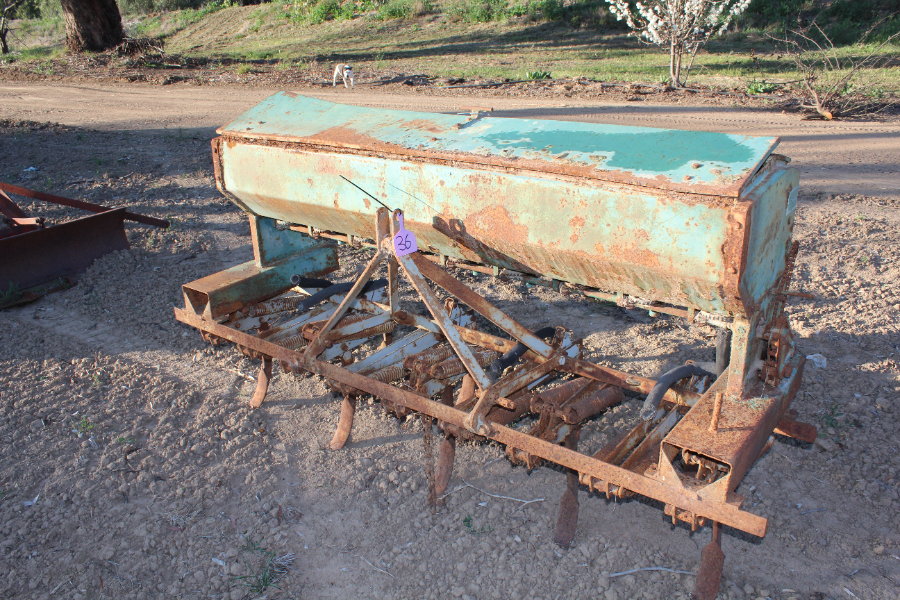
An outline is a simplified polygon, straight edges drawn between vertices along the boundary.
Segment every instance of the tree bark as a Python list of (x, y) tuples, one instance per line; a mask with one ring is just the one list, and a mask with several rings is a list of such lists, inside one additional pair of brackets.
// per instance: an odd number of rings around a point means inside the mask
[(120, 13), (115, 0), (61, 0), (61, 5), (65, 16), (66, 28), (67, 47), (71, 52), (100, 51), (115, 47), (123, 41), (124, 35)]

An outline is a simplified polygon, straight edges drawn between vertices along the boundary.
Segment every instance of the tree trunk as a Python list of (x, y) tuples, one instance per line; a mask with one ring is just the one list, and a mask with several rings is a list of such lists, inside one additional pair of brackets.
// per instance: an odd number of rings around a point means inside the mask
[(61, 0), (61, 5), (65, 15), (67, 46), (70, 52), (97, 51), (102, 51), (116, 46), (123, 41), (124, 35), (120, 13), (115, 0)]
[(670, 84), (674, 87), (678, 87), (678, 81), (676, 77), (675, 66), (675, 42), (674, 37), (670, 41)]

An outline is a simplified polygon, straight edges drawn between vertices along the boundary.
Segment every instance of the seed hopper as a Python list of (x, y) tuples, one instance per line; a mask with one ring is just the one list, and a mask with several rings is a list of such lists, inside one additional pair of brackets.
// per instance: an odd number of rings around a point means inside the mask
[[(539, 120), (494, 118), (483, 112), (452, 116), (341, 105), (286, 92), (274, 95), (219, 130), (211, 145), (218, 189), (248, 214), (255, 259), (183, 286), (185, 308), (175, 308), (176, 319), (199, 329), (211, 344), (230, 342), (262, 363), (251, 407), (262, 405), (275, 360), (287, 372), (320, 374), (342, 401), (332, 449), (342, 448), (350, 434), (358, 397), (373, 396), (398, 417), (418, 413), (444, 431), (437, 463), (429, 474), (432, 501), (450, 482), (457, 439), (492, 439), (504, 445), (509, 460), (533, 469), (546, 460), (568, 470), (553, 539), (567, 546), (576, 534), (580, 488), (620, 499), (637, 494), (660, 501), (671, 521), (696, 529), (710, 524), (714, 537), (702, 552), (694, 597), (711, 600), (718, 590), (724, 557), (720, 543), (720, 524), (756, 536), (765, 536), (768, 520), (741, 508), (744, 499), (735, 490), (758, 457), (772, 445), (775, 433), (811, 442), (816, 429), (797, 421), (789, 406), (800, 385), (805, 359), (797, 350), (784, 308), (797, 248), (792, 239), (799, 176), (786, 157), (774, 154), (775, 138)], [(585, 360), (578, 332), (552, 325), (533, 332), (453, 276), (451, 266), (612, 302), (628, 309), (673, 315), (718, 329), (716, 366), (688, 362), (652, 380)], [(640, 416), (632, 429), (604, 448), (578, 448), (581, 426), (625, 401), (641, 403)], [(372, 248), (371, 259), (354, 282), (333, 285), (325, 276), (338, 269), (337, 242)], [(407, 280), (426, 310), (414, 310), (400, 301), (400, 281)], [(527, 416), (531, 428), (512, 426)]]

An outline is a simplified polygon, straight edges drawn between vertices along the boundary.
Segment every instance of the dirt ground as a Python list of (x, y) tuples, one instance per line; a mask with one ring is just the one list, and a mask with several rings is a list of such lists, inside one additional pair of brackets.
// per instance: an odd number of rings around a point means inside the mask
[[(126, 224), (131, 250), (101, 258), (74, 287), (0, 315), (0, 598), (256, 598), (250, 586), (270, 558), (284, 564), (285, 575), (261, 594), (269, 598), (687, 599), (709, 531), (670, 525), (657, 502), (634, 500), (614, 502), (582, 492), (579, 528), (572, 548), (561, 551), (550, 538), (566, 476), (557, 468), (512, 468), (496, 444), (462, 444), (445, 506), (434, 515), (427, 508), (421, 423), (387, 418), (378, 404), (361, 404), (350, 443), (338, 453), (327, 449), (339, 408), (319, 379), (276, 373), (263, 409), (247, 410), (257, 364), (227, 348), (212, 348), (172, 316), (182, 284), (250, 259), (249, 227), (241, 212), (220, 197), (213, 183), (209, 146), (212, 130), (274, 90), (238, 87), (54, 85), (1, 83), (0, 88), (0, 179), (172, 220), (169, 230)], [(763, 540), (725, 530), (725, 567), (720, 599), (894, 599), (900, 589), (900, 436), (895, 425), (900, 409), (900, 244), (899, 124), (892, 122), (811, 122), (776, 113), (727, 108), (621, 104), (492, 98), (499, 115), (551, 117), (781, 135), (804, 175), (795, 236), (801, 243), (794, 288), (816, 295), (814, 300), (796, 298), (789, 307), (802, 352), (827, 357), (825, 369), (809, 364), (794, 408), (823, 434), (811, 447), (780, 438), (739, 487), (749, 510), (771, 519)], [(689, 359), (712, 360), (715, 332), (672, 317), (657, 317), (457, 271), (458, 276), (528, 326), (564, 325), (583, 337), (589, 359), (650, 377)], [(340, 94), (362, 104), (440, 111), (484, 103), (484, 99), (367, 93)], [(589, 452), (634, 423), (639, 411), (633, 400), (589, 424), (581, 446)], [(23, 201), (26, 211), (59, 223), (76, 211)], [(350, 280), (367, 252), (343, 247), (341, 280)], [(649, 566), (687, 572), (636, 571)], [(335, 98), (332, 90), (315, 90), (317, 96)]]

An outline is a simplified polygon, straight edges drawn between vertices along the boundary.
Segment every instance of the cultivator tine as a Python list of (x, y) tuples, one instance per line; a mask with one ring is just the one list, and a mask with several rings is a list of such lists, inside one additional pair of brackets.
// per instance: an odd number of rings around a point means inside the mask
[(725, 556), (720, 543), (720, 523), (712, 521), (712, 540), (702, 549), (701, 559), (696, 582), (691, 595), (692, 600), (715, 600), (718, 594), (723, 570)]
[[(567, 473), (567, 487), (560, 501), (559, 512), (556, 526), (553, 537), (554, 542), (563, 548), (568, 548), (576, 535), (579, 509), (578, 493), (579, 483), (579, 475), (577, 471), (568, 468)], [(580, 428), (573, 430), (566, 438), (563, 445), (569, 449), (576, 451)]]
[(250, 402), (250, 407), (254, 409), (261, 406), (266, 396), (272, 373), (273, 361), (271, 357), (263, 357), (258, 377), (256, 388)]
[(444, 493), (448, 486), (451, 478), (455, 457), (457, 438), (451, 433), (446, 433), (444, 438), (440, 445), (438, 461), (435, 468), (434, 481), (435, 495), (439, 497)]
[(329, 445), (332, 450), (339, 450), (344, 446), (349, 438), (352, 428), (357, 400), (355, 395), (344, 395), (341, 405), (339, 422), (334, 435)]

